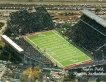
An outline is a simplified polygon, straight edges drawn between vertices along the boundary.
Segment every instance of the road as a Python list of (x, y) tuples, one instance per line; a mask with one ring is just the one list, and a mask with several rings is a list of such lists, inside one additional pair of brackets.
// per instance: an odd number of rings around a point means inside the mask
[(2, 77), (7, 69), (6, 66), (0, 74), (0, 79)]
[(22, 3), (29, 4), (74, 4), (72, 3), (77, 4), (105, 4), (106, 2), (106, 0), (104, 1), (95, 0), (94, 2), (94, 0), (88, 1), (84, 1), (83, 0), (81, 1), (82, 0), (78, 1), (80, 0), (76, 1), (72, 0), (74, 1), (69, 0), (71, 1), (67, 0), (69, 1), (64, 0), (66, 1), (59, 1), (53, 0), (55, 1), (51, 0), (53, 1), (48, 0), (50, 1), (45, 1), (33, 0), (29, 2), (29, 0), (0, 0), (0, 4), (7, 3), (19, 3), (24, 4)]
[(98, 0), (94, 1), (41, 1), (35, 0), (37, 1), (33, 0), (30, 2), (27, 1), (29, 0), (0, 0), (0, 4), (5, 4), (5, 3), (9, 4), (7, 3), (20, 4), (92, 4), (90, 5), (100, 4), (105, 5), (106, 4), (106, 0), (104, 1), (98, 1), (100, 0), (96, 1)]

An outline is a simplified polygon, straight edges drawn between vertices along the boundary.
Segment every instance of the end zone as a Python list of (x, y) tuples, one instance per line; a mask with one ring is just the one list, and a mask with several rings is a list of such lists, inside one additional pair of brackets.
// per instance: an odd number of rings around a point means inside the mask
[(68, 68), (76, 66), (82, 64), (88, 63), (92, 61), (91, 59), (87, 60), (77, 63), (73, 64), (72, 64), (65, 66), (64, 67), (64, 68)]

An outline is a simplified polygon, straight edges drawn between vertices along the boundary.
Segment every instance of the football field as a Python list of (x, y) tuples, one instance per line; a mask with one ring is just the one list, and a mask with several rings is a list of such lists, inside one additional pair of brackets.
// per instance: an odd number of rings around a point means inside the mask
[(73, 45), (71, 44), (65, 39), (56, 31), (55, 30), (51, 30), (49, 31), (43, 32), (39, 32), (29, 36), (26, 36), (25, 39), (34, 47), (42, 53), (53, 62), (59, 66), (62, 67), (66, 67), (71, 65), (75, 65), (81, 63), (85, 61), (88, 61), (92, 59), (89, 57), (83, 52)]

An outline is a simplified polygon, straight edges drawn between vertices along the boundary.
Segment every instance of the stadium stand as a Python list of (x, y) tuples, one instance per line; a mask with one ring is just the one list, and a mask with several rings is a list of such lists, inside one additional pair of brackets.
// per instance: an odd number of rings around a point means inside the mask
[(39, 51), (32, 47), (32, 45), (31, 45), (27, 42), (25, 42), (27, 41), (23, 39), (25, 38), (21, 38), (17, 39), (15, 38), (11, 39), (5, 35), (2, 35), (2, 40), (4, 40), (5, 44), (6, 42), (5, 46), (9, 46), (5, 49), (10, 50), (19, 58), (20, 58), (23, 63), (28, 64), (38, 65), (42, 67), (57, 68), (52, 62), (52, 61), (47, 58), (41, 53)]
[(85, 15), (91, 19), (94, 20), (99, 24), (106, 28), (106, 21), (96, 15), (91, 12), (87, 10), (82, 10), (80, 11), (84, 13), (84, 15)]
[(24, 50), (24, 53), (21, 55), (16, 54), (22, 59), (22, 63), (23, 61), (27, 64), (29, 64), (40, 65), (42, 67), (56, 67), (58, 66), (54, 65), (54, 63), (43, 55), (43, 53), (40, 53), (37, 49), (33, 48), (31, 44), (29, 44), (26, 40), (25, 41), (23, 37), (20, 36), (24, 36), (22, 35), (32, 33), (43, 30), (46, 28), (49, 29), (47, 28), (52, 29), (53, 27), (53, 23), (51, 18), (49, 14), (44, 7), (37, 7), (36, 10), (36, 12), (29, 13), (27, 10), (23, 9), (19, 11), (13, 12), (10, 14), (10, 21), (9, 19), (7, 23), (8, 25), (7, 29), (8, 27), (11, 31), (11, 35), (10, 35), (13, 41), (18, 45)]
[(94, 58), (94, 60), (100, 60), (104, 59), (105, 55), (106, 57), (105, 51), (106, 47), (105, 49), (106, 38), (105, 33), (106, 33), (106, 29), (105, 27), (106, 25), (104, 24), (105, 22), (104, 20), (98, 17), (94, 14), (91, 12), (87, 10), (83, 10), (82, 12), (83, 14), (80, 19), (78, 23), (71, 28), (71, 33), (69, 34), (69, 38), (78, 45), (90, 53)]
[[(71, 27), (71, 32), (68, 36), (72, 41), (84, 49), (88, 52), (93, 56), (94, 60), (102, 60), (102, 62), (104, 62), (103, 59), (105, 59), (105, 58), (106, 53), (105, 55), (106, 50), (105, 45), (105, 30), (104, 25), (101, 24), (101, 22), (95, 20), (98, 20), (95, 18), (101, 19), (97, 17), (97, 16), (90, 12), (88, 11), (86, 10), (82, 10), (83, 14), (78, 23)], [(37, 9), (36, 7), (37, 12), (31, 13), (28, 13), (26, 10), (20, 11), (16, 13), (11, 13), (11, 15), (10, 16), (12, 20), (13, 18), (13, 20), (8, 21), (8, 22), (10, 26), (12, 25), (14, 26), (10, 27), (11, 31), (16, 35), (20, 34), (19, 31), (20, 26), (19, 28), (20, 24), (22, 28), (21, 31), (22, 34), (31, 33), (37, 31), (37, 28), (32, 28), (29, 23), (27, 23), (25, 22), (30, 20), (26, 20), (24, 21), (25, 16), (26, 17), (30, 19), (33, 19), (34, 21), (33, 16), (38, 16), (38, 14), (36, 14), (42, 11), (42, 9), (45, 10), (42, 12), (47, 13), (47, 11), (45, 9), (38, 7)], [(42, 53), (38, 52), (39, 51), (34, 48), (22, 38), (21, 38), (18, 40), (15, 39), (14, 41), (25, 50), (25, 57), (26, 55), (27, 59), (31, 59), (34, 64), (38, 64), (41, 63), (43, 67), (44, 66), (48, 66), (47, 65), (51, 67), (55, 65), (49, 60), (49, 59), (42, 55)], [(85, 66), (94, 65), (95, 62), (91, 62), (93, 63), (88, 63), (83, 65), (83, 64), (76, 66), (77, 67)], [(23, 25), (22, 21), (20, 22), (18, 22), (21, 20), (21, 15), (23, 18), (22, 20), (26, 25), (24, 26)], [(94, 18), (92, 16), (92, 19), (89, 15), (89, 13), (91, 14), (93, 14)], [(20, 18), (15, 17), (18, 15), (18, 13)], [(86, 11), (87, 12), (89, 12), (87, 15), (86, 13), (85, 15)], [(20, 20), (18, 21), (12, 21), (15, 20)], [(24, 17), (23, 15), (26, 13), (26, 14)], [(32, 15), (27, 15), (29, 14), (34, 14)], [(27, 16), (31, 16), (30, 18)], [(33, 61), (37, 61), (36, 63)], [(102, 20), (103, 22), (105, 21), (103, 20)], [(25, 26), (27, 25), (27, 27), (25, 27)], [(36, 24), (35, 26), (37, 27)], [(15, 15), (12, 15), (13, 14)], [(47, 16), (48, 18), (48, 15)], [(42, 29), (42, 26), (41, 27)]]
[(24, 49), (25, 54), (24, 54), (27, 59), (27, 63), (30, 63), (30, 59), (32, 63), (32, 64), (36, 65), (40, 65), (42, 67), (51, 67), (49, 68), (54, 67), (55, 67), (51, 60), (50, 60), (47, 58), (41, 53), (37, 50), (25, 40), (23, 39), (25, 38), (21, 38), (18, 40), (14, 39), (15, 42)]
[[(93, 68), (92, 74), (93, 73), (96, 71), (94, 70), (97, 66), (97, 68), (103, 67), (101, 68), (106, 69), (106, 64), (105, 60), (106, 56), (106, 35), (105, 37), (106, 30), (105, 25), (104, 27), (101, 23), (101, 19), (100, 22), (95, 18), (102, 19), (100, 18), (99, 18), (95, 15), (92, 13), (93, 15), (89, 14), (90, 13), (91, 13), (91, 12), (86, 10), (86, 11), (85, 11), (84, 11), (82, 16), (81, 17), (78, 23), (71, 27), (70, 29), (71, 33), (69, 33), (68, 37), (77, 45), (78, 45), (86, 51), (93, 57), (93, 61), (92, 62), (83, 64), (83, 63), (76, 66), (72, 67), (68, 69), (68, 73), (71, 79), (72, 77), (72, 75), (77, 71), (78, 73), (82, 73), (82, 69), (85, 68), (91, 68), (89, 69)], [(78, 80), (76, 81), (83, 82), (92, 82), (90, 81), (96, 82), (97, 80), (105, 82), (106, 80), (106, 75), (99, 75), (101, 74), (97, 75), (98, 74), (93, 75), (89, 75), (89, 73), (88, 72), (84, 72), (88, 74), (86, 75), (77, 75), (79, 76), (75, 75), (74, 79), (75, 78)], [(86, 15), (84, 13), (86, 12), (90, 12)], [(104, 74), (106, 71), (105, 69), (103, 72)], [(103, 19), (102, 22), (105, 22)], [(90, 17), (93, 16), (95, 17)], [(98, 72), (97, 70), (96, 72)]]
[(10, 13), (10, 20), (8, 20), (7, 25), (9, 29), (10, 27), (11, 32), (14, 33), (15, 36), (18, 36), (19, 34), (23, 35), (29, 33), (37, 32), (45, 29), (53, 29), (54, 25), (54, 24), (50, 15), (44, 7), (37, 7), (35, 8), (36, 12), (29, 13), (26, 9), (22, 9), (19, 11)]

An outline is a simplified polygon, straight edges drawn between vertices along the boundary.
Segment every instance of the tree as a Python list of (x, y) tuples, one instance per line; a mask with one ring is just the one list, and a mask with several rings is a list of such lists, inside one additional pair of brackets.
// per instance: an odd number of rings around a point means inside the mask
[(62, 27), (65, 28), (70, 28), (72, 24), (67, 22), (66, 22), (62, 24)]
[(99, 76), (96, 80), (96, 82), (100, 82)]
[(9, 52), (8, 60), (11, 60), (12, 58), (11, 52), (10, 54)]
[(2, 51), (0, 51), (0, 59), (2, 59), (3, 53), (2, 55)]
[(101, 10), (101, 6), (100, 5), (96, 5), (95, 12), (98, 16), (99, 11)]
[(2, 49), (3, 45), (3, 44), (0, 40), (0, 49)]
[(31, 82), (35, 81), (35, 78), (37, 78), (39, 74), (40, 67), (39, 66), (35, 66), (33, 70), (31, 65), (29, 68), (28, 67), (25, 71), (24, 70), (20, 79), (26, 82)]

